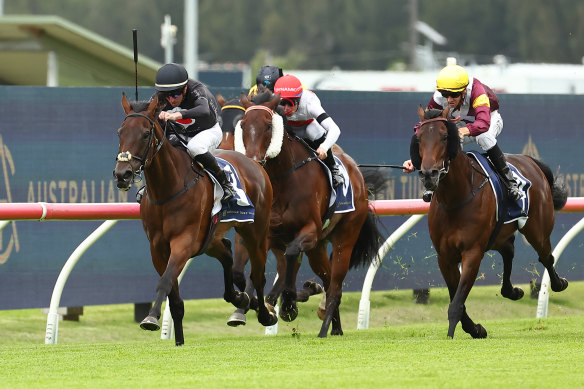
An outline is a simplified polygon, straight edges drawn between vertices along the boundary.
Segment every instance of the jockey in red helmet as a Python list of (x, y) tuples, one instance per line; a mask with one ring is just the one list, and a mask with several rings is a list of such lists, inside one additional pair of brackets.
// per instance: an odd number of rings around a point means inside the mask
[(331, 171), (333, 180), (333, 185), (335, 188), (342, 184), (344, 180), (341, 172), (333, 157), (331, 148), (338, 139), (340, 134), (340, 129), (334, 121), (324, 110), (321, 105), (320, 101), (314, 92), (304, 89), (299, 79), (292, 75), (284, 75), (277, 80), (274, 87), (274, 93), (280, 94), (281, 98), (280, 105), (283, 106), (285, 114), (293, 132), (298, 136), (306, 140), (308, 144), (315, 148), (317, 154), (324, 162)]

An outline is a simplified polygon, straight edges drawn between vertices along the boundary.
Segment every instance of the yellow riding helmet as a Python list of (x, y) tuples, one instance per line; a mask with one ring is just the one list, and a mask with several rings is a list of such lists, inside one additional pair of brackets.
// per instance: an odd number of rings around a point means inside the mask
[(448, 65), (439, 72), (436, 82), (436, 89), (454, 92), (459, 92), (465, 89), (469, 83), (469, 79), (468, 74), (464, 68), (458, 65)]

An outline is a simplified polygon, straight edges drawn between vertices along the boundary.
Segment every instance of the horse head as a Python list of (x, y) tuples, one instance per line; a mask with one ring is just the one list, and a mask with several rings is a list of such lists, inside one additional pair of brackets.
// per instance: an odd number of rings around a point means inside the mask
[(420, 124), (417, 126), (416, 133), (412, 139), (412, 143), (410, 150), (412, 161), (414, 165), (419, 171), (419, 175), (424, 187), (428, 190), (436, 190), (441, 179), (448, 173), (451, 160), (455, 158), (460, 148), (460, 144), (457, 127), (447, 117), (449, 112), (449, 108), (442, 110), (432, 110), (424, 111), (421, 106), (418, 109), (418, 114), (420, 118)]
[(280, 95), (270, 95), (268, 100), (260, 104), (254, 104), (243, 93), (240, 99), (242, 105), (246, 111), (241, 121), (237, 124), (235, 132), (235, 150), (244, 154), (248, 157), (263, 164), (268, 160), (275, 157), (280, 153), (283, 141), (284, 133), (283, 119), (281, 115), (276, 112), (280, 99)]
[(160, 128), (155, 117), (158, 101), (157, 96), (151, 102), (138, 102), (130, 103), (123, 92), (122, 99), (122, 107), (127, 115), (118, 131), (119, 143), (119, 153), (116, 159), (117, 163), (113, 172), (113, 175), (117, 182), (118, 189), (123, 190), (129, 190), (136, 177), (140, 177), (142, 171), (149, 163), (162, 145), (164, 135), (158, 138), (155, 132), (156, 128)]

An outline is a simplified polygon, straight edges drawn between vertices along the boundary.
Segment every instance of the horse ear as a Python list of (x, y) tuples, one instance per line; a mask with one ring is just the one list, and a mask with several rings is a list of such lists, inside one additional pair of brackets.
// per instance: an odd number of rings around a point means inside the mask
[(240, 102), (245, 109), (249, 108), (252, 104), (249, 100), (247, 95), (244, 93), (242, 93), (240, 98)]
[(425, 113), (423, 108), (422, 105), (419, 105), (418, 109), (418, 113), (420, 120), (420, 121), (424, 121), (425, 117)]
[(268, 103), (267, 105), (270, 109), (275, 110), (279, 103), (281, 98), (280, 94), (274, 94), (272, 98)]
[(132, 110), (129, 102), (125, 93), (123, 91), (122, 93), (122, 99), (121, 103), (126, 115)]
[(216, 96), (217, 101), (222, 108), (226, 103), (226, 101), (224, 97), (219, 93), (217, 93)]
[(151, 102), (150, 103), (146, 111), (148, 116), (154, 118), (157, 109), (158, 103), (158, 95), (155, 95)]

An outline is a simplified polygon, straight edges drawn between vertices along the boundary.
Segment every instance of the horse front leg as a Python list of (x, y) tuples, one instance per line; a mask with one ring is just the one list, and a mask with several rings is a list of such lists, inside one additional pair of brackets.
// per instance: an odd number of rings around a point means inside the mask
[[(242, 236), (235, 232), (234, 244), (233, 261), (232, 271), (234, 284), (242, 291), (251, 296), (253, 295), (253, 284), (250, 278), (245, 276), (245, 267), (249, 260), (249, 254), (244, 244)], [(230, 316), (227, 322), (228, 325), (234, 327), (246, 324), (246, 318), (247, 308), (237, 308)], [(251, 301), (250, 306), (253, 310), (253, 301)]]
[(315, 268), (317, 263), (321, 266), (319, 271), (325, 285), (326, 293), (326, 310), (318, 337), (324, 338), (327, 337), (329, 327), (332, 323), (331, 335), (343, 335), (339, 311), (339, 307), (342, 299), (342, 285), (349, 268), (351, 252), (355, 242), (348, 237), (341, 239), (333, 239), (332, 243), (333, 249), (330, 271), (326, 266), (329, 262), (324, 245), (317, 254), (317, 258), (313, 257)]
[(447, 258), (443, 255), (438, 255), (438, 261), (440, 269), (448, 288), (450, 297), (450, 302), (448, 312), (449, 327), (447, 335), (449, 338), (453, 338), (456, 326), (460, 321), (464, 331), (468, 333), (474, 338), (485, 338), (487, 334), (486, 330), (479, 324), (475, 324), (466, 312), (465, 302), (476, 278), (482, 257), (482, 251), (479, 255), (480, 250), (475, 250), (462, 253), (462, 274), (458, 268), (458, 261)]
[(184, 345), (183, 323), (184, 313), (184, 302), (180, 296), (179, 288), (177, 283), (171, 290), (168, 296), (168, 302), (170, 310), (171, 315), (173, 320), (175, 339), (175, 345), (180, 346)]
[[(272, 251), (276, 259), (277, 277), (271, 289), (266, 296), (266, 302), (273, 306), (276, 306), (277, 301), (285, 287), (286, 272), (287, 264), (286, 257), (283, 250), (272, 248)], [(296, 261), (296, 269), (294, 270), (294, 274), (297, 274), (300, 265), (300, 261)]]

